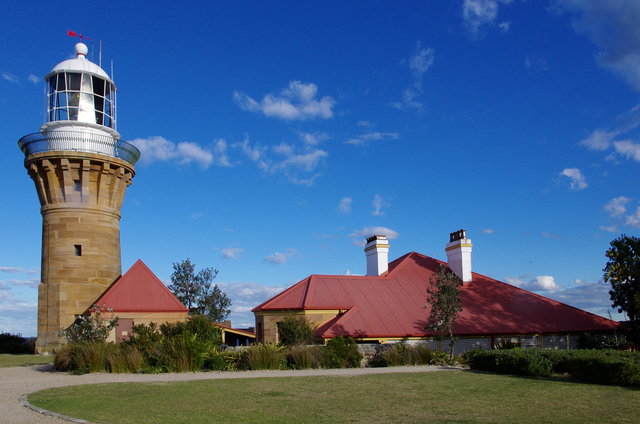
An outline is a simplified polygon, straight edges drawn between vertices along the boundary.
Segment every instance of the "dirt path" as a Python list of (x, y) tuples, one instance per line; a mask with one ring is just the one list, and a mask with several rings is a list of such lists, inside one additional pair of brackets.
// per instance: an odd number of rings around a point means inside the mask
[(25, 423), (33, 424), (48, 423), (67, 423), (70, 422), (53, 416), (41, 414), (22, 405), (20, 401), (21, 396), (37, 391), (49, 388), (76, 385), (118, 382), (162, 382), (197, 380), (278, 377), (322, 376), (333, 375), (338, 376), (351, 375), (428, 372), (452, 369), (444, 367), (430, 366), (417, 366), (382, 368), (321, 369), (303, 370), (268, 371), (220, 372), (158, 374), (109, 374), (97, 373), (78, 376), (53, 371), (51, 364), (25, 367), (0, 368), (0, 423), (14, 424)]

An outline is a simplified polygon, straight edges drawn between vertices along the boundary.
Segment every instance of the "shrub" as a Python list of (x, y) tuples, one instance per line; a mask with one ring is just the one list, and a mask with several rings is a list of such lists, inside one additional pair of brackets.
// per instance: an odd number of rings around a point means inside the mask
[(170, 337), (185, 334), (189, 334), (195, 336), (198, 341), (209, 344), (212, 346), (219, 346), (221, 343), (221, 332), (219, 328), (212, 325), (213, 322), (207, 317), (203, 315), (193, 315), (186, 321), (174, 323), (165, 323), (160, 326), (161, 333), (166, 337)]
[(35, 338), (27, 338), (23, 337), (19, 334), (13, 334), (6, 332), (0, 334), (0, 353), (17, 354), (33, 354), (35, 351)]
[(362, 355), (358, 350), (357, 345), (353, 339), (348, 337), (339, 336), (330, 340), (325, 347), (322, 356), (322, 365), (326, 368), (342, 368), (359, 367), (362, 359)]
[(174, 372), (197, 371), (201, 369), (219, 369), (219, 365), (215, 365), (216, 368), (208, 368), (214, 366), (216, 359), (210, 358), (212, 349), (219, 345), (221, 337), (219, 328), (213, 326), (208, 318), (203, 316), (193, 316), (187, 322), (165, 323), (158, 327), (155, 323), (136, 325), (132, 327), (132, 334), (127, 344), (135, 347), (144, 355), (145, 363), (144, 372)]
[(74, 323), (67, 328), (63, 329), (59, 332), (60, 337), (64, 337), (70, 343), (104, 342), (107, 338), (111, 330), (116, 327), (118, 320), (117, 316), (108, 319), (104, 316), (104, 312), (111, 312), (111, 310), (94, 304), (89, 310), (90, 315), (78, 315)]
[(445, 352), (433, 352), (430, 362), (431, 365), (444, 366), (451, 366), (456, 365), (456, 358), (451, 356)]
[(219, 351), (215, 348), (213, 348), (205, 355), (203, 365), (203, 369), (207, 370), (216, 371), (224, 371), (234, 369), (229, 366), (230, 364), (225, 360), (225, 356), (223, 352)]
[(278, 323), (278, 331), (280, 343), (287, 346), (312, 344), (316, 340), (313, 326), (305, 317), (287, 316), (282, 321)]
[(629, 344), (625, 336), (621, 335), (616, 335), (593, 333), (585, 332), (580, 335), (577, 341), (578, 349), (595, 349), (599, 350), (612, 349), (626, 349)]
[(256, 370), (266, 370), (281, 369), (285, 368), (286, 362), (284, 350), (284, 347), (274, 344), (256, 344), (242, 352), (240, 364), (241, 369)]
[(610, 350), (546, 350), (531, 349), (522, 351), (475, 351), (469, 355), (469, 362), (471, 369), (511, 374), (535, 376), (549, 376), (553, 374), (565, 374), (575, 380), (600, 384), (631, 385), (640, 385), (640, 357), (639, 353)]
[(300, 369), (319, 368), (321, 363), (322, 353), (323, 347), (317, 346), (296, 345), (290, 347), (286, 355), (287, 367), (294, 369)]

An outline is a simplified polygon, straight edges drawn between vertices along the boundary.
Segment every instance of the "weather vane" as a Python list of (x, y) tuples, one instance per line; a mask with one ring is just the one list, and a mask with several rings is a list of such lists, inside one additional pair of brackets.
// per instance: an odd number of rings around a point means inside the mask
[(80, 33), (79, 34), (74, 31), (70, 30), (67, 30), (67, 35), (73, 37), (77, 37), (81, 39), (91, 40), (91, 39), (85, 36)]

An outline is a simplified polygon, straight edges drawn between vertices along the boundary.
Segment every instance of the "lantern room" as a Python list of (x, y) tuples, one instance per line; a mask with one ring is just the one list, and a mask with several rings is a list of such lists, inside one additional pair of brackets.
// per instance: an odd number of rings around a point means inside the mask
[(62, 121), (74, 121), (104, 126), (116, 130), (115, 99), (116, 87), (105, 71), (95, 64), (86, 59), (87, 47), (83, 42), (75, 45), (76, 58), (64, 61), (54, 67), (51, 72), (45, 78), (48, 87), (47, 98), (47, 122)]

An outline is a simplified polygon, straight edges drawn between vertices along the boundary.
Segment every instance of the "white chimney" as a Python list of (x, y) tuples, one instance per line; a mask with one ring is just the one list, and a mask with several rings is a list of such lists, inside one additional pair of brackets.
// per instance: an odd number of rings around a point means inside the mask
[(374, 235), (366, 239), (367, 241), (364, 251), (365, 251), (367, 263), (367, 276), (378, 276), (388, 271), (388, 256), (389, 246), (387, 238), (385, 235)]
[(446, 246), (447, 259), (449, 268), (461, 279), (463, 283), (472, 281), (472, 261), (471, 257), (472, 249), (472, 245), (471, 240), (466, 238), (466, 231), (463, 229), (452, 233), (450, 233), (450, 241)]

